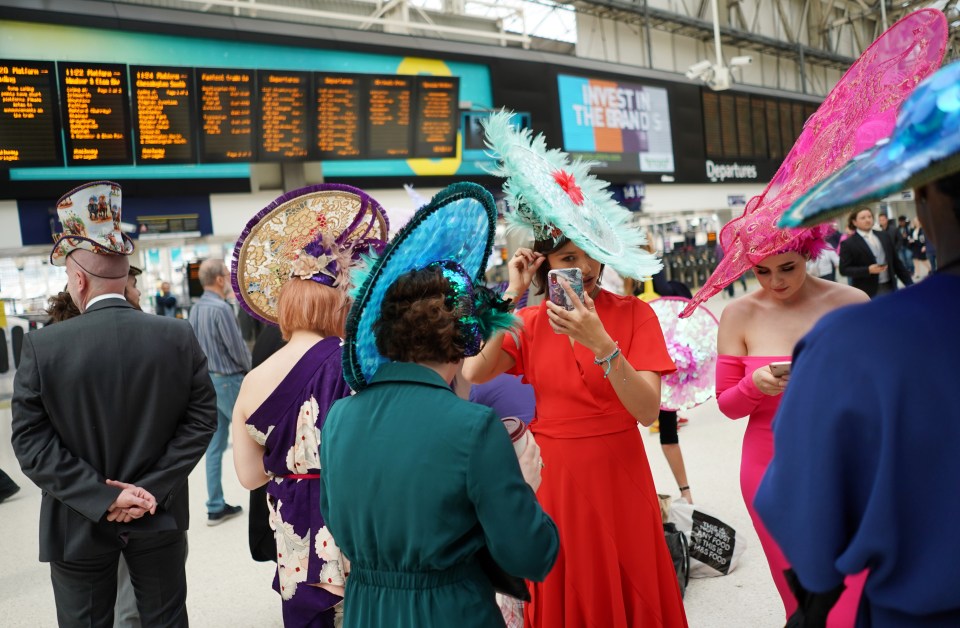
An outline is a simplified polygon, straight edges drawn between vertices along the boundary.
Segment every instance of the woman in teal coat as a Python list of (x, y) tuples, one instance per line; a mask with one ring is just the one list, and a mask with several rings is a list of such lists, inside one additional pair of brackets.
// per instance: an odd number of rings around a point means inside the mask
[[(321, 437), (321, 509), (334, 538), (351, 565), (345, 593), (345, 627), (476, 628), (504, 625), (491, 582), (476, 557), (484, 549), (507, 574), (542, 582), (555, 561), (560, 544), (556, 527), (537, 503), (534, 492), (540, 481), (539, 449), (532, 439), (519, 458), (494, 410), (459, 399), (449, 387), (465, 354), (476, 353), (483, 337), (490, 335), (490, 313), (511, 324), (506, 303), (473, 281), (482, 268), (483, 255), (423, 265), (421, 261), (400, 265), (401, 251), (396, 250), (409, 229), (402, 232), (378, 261), (351, 311), (344, 350), (345, 375), (358, 394), (338, 401), (329, 412)], [(363, 344), (367, 338), (375, 339), (375, 361), (363, 360)], [(432, 223), (419, 213), (410, 224)], [(420, 212), (445, 205), (436, 200)], [(398, 266), (392, 273), (386, 267), (389, 259)], [(469, 274), (457, 261), (473, 265)], [(420, 243), (417, 255), (426, 255)]]

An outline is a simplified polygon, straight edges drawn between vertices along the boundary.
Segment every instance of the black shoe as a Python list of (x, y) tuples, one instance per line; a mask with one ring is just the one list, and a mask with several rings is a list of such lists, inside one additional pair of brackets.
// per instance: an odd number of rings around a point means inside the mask
[(207, 526), (216, 526), (223, 522), (240, 514), (243, 510), (241, 506), (232, 506), (228, 504), (225, 504), (224, 508), (220, 511), (216, 513), (208, 513)]
[(0, 487), (0, 504), (8, 498), (17, 493), (21, 489), (18, 485), (11, 481), (10, 481), (2, 487)]

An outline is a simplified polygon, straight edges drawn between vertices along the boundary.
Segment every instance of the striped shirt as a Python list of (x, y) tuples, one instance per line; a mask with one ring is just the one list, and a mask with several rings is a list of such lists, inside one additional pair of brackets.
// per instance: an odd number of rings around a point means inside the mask
[(189, 321), (208, 360), (208, 368), (211, 373), (222, 375), (247, 373), (251, 367), (251, 358), (250, 353), (243, 339), (232, 307), (220, 296), (209, 290), (205, 290), (202, 296), (189, 312)]

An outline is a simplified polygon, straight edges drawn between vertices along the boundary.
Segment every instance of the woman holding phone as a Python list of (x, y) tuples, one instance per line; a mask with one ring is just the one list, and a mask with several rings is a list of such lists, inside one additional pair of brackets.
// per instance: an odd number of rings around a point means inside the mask
[[(521, 375), (534, 388), (537, 412), (530, 428), (540, 446), (544, 466), (537, 499), (559, 528), (561, 546), (556, 565), (543, 583), (530, 583), (531, 602), (525, 606), (525, 626), (548, 627), (594, 625), (615, 628), (634, 626), (686, 626), (676, 573), (665, 543), (658, 502), (637, 422), (647, 426), (657, 418), (660, 404), (660, 375), (674, 371), (654, 310), (638, 299), (611, 294), (599, 285), (604, 263), (626, 276), (648, 276), (659, 270), (659, 260), (639, 248), (644, 239), (642, 231), (624, 226), (629, 213), (615, 204), (582, 164), (569, 162), (560, 151), (547, 152), (541, 139), (511, 129), (503, 112), (489, 118), (486, 139), (502, 161), (501, 173), (509, 178), (505, 189), (518, 219), (534, 230), (534, 247), (518, 249), (508, 263), (510, 279), (504, 298), (521, 296), (532, 282), (542, 295), (551, 270), (580, 270), (583, 299), (567, 278), (556, 279), (571, 310), (548, 300), (517, 312), (524, 324), (519, 333), (493, 335), (479, 354), (464, 361), (463, 375), (478, 384), (505, 372)], [(596, 218), (590, 225), (578, 220), (584, 213)]]
[[(938, 68), (942, 54), (929, 24), (942, 22), (942, 15), (918, 12), (894, 26), (869, 47), (832, 90), (818, 110), (808, 119), (798, 139), (764, 192), (749, 201), (742, 216), (731, 221), (721, 231), (719, 240), (727, 254), (682, 314), (681, 318), (752, 268), (762, 288), (731, 303), (723, 310), (719, 328), (716, 389), (719, 408), (730, 418), (750, 417), (743, 439), (740, 479), (742, 494), (789, 618), (798, 607), (783, 572), (790, 566), (757, 515), (753, 503), (759, 483), (773, 455), (772, 423), (783, 393), (789, 385), (789, 374), (775, 375), (770, 363), (789, 361), (796, 343), (826, 314), (842, 306), (868, 301), (864, 291), (807, 275), (805, 264), (827, 246), (824, 239), (833, 229), (825, 225), (804, 229), (780, 229), (776, 223), (793, 202), (819, 181), (828, 178), (854, 156), (893, 130), (897, 108), (913, 88), (901, 82), (900, 76), (924, 77)], [(847, 580), (847, 589), (831, 613), (827, 626), (853, 627), (864, 578), (862, 574)], [(867, 83), (878, 90), (869, 103), (850, 103)], [(836, 385), (825, 377), (824, 386)]]
[[(743, 441), (740, 479), (742, 495), (758, 535), (775, 583), (783, 600), (787, 617), (796, 609), (796, 601), (790, 591), (783, 572), (790, 567), (782, 553), (764, 527), (753, 506), (753, 500), (763, 475), (773, 456), (772, 422), (789, 381), (789, 363), (794, 346), (822, 316), (836, 308), (869, 300), (865, 293), (852, 287), (807, 275), (805, 263), (824, 245), (817, 232), (797, 241), (795, 248), (764, 257), (752, 267), (761, 289), (731, 302), (722, 313), (718, 335), (718, 353), (716, 391), (720, 410), (731, 419), (749, 418)], [(849, 622), (842, 620), (836, 626), (852, 626), (860, 590), (850, 587), (851, 601), (836, 608), (850, 611)]]

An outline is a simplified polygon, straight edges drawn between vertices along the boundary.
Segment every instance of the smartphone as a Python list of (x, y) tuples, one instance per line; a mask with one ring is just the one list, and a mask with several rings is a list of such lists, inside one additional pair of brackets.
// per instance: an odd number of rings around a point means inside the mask
[(579, 268), (573, 268), (571, 269), (555, 269), (548, 272), (547, 283), (548, 281), (548, 293), (550, 301), (568, 310), (575, 310), (574, 304), (569, 301), (567, 294), (559, 280), (561, 276), (583, 302), (583, 284), (582, 273)]
[(790, 374), (792, 362), (788, 361), (782, 361), (780, 362), (774, 362), (770, 363), (770, 369), (772, 374), (777, 377), (782, 377)]

